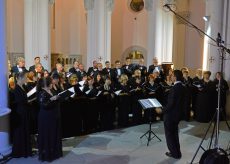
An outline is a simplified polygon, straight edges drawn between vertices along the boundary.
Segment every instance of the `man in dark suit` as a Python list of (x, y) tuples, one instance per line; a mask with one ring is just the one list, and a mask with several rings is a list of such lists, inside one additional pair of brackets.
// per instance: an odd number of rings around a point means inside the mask
[(111, 77), (111, 70), (110, 63), (111, 62), (107, 61), (105, 63), (105, 68), (103, 68), (102, 73), (103, 71), (103, 76), (106, 77)]
[[(30, 66), (29, 71), (35, 71), (36, 64), (40, 64), (40, 56), (39, 58), (38, 56), (34, 58), (34, 63), (36, 63), (32, 66)], [(42, 65), (42, 70), (44, 70), (43, 66)]]
[(153, 64), (149, 66), (148, 70), (148, 74), (152, 74), (156, 67), (158, 67), (158, 60), (155, 56), (153, 59)]
[(125, 62), (126, 63), (122, 66), (122, 70), (123, 69), (125, 74), (130, 78), (132, 76), (133, 72), (133, 65), (131, 63), (131, 58), (130, 57), (126, 57)]
[[(35, 67), (34, 71), (33, 71), (36, 78), (39, 79), (42, 77), (43, 72), (43, 68), (41, 63), (37, 63), (35, 66)], [(32, 71), (31, 70), (31, 72), (32, 72)]]
[(82, 81), (83, 79), (83, 77), (87, 76), (87, 74), (84, 69), (84, 65), (81, 63), (80, 62), (78, 69), (79, 67), (79, 71), (77, 73), (78, 81)]
[(148, 71), (148, 75), (157, 72), (155, 71), (159, 72), (158, 79), (158, 80), (162, 82), (163, 81), (165, 80), (165, 76), (161, 65), (158, 64), (158, 60), (155, 56), (153, 59), (153, 64), (149, 66)]
[(53, 69), (51, 73), (52, 74), (56, 74), (60, 75), (61, 74), (65, 74), (64, 68), (62, 64), (60, 63), (56, 63), (56, 68)]
[(13, 76), (21, 72), (28, 72), (28, 71), (25, 67), (25, 59), (21, 57), (20, 57), (18, 58), (17, 59), (17, 65), (12, 67), (11, 69), (11, 73)]
[(97, 69), (98, 63), (95, 59), (93, 62), (93, 67), (89, 67), (87, 73), (88, 76), (95, 76), (96, 71), (97, 73), (98, 67)]
[(73, 74), (76, 74), (77, 75), (78, 70), (79, 72), (79, 62), (77, 61), (75, 61), (72, 68), (69, 69), (69, 72)]
[(121, 67), (121, 62), (118, 60), (116, 60), (115, 63), (115, 67), (111, 72), (111, 76), (115, 84), (118, 84), (119, 83), (119, 79), (122, 74), (124, 74), (124, 71)]
[(183, 77), (183, 73), (179, 70), (175, 70), (173, 73), (173, 79), (174, 85), (169, 92), (168, 96), (168, 100), (166, 105), (163, 109), (164, 119), (164, 124), (166, 141), (169, 151), (170, 152), (166, 152), (166, 155), (173, 158), (178, 159), (182, 158), (181, 157), (180, 144), (179, 145), (178, 125), (181, 119), (182, 110), (184, 109), (184, 106), (185, 88), (182, 83)]
[(148, 67), (144, 66), (144, 60), (142, 57), (140, 60), (139, 58), (139, 63), (135, 69), (139, 69), (141, 72), (141, 76), (144, 80), (147, 75), (147, 68)]

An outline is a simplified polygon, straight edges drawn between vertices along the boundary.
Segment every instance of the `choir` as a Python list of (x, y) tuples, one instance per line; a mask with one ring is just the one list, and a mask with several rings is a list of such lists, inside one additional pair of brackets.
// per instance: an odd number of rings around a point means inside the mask
[[(123, 66), (119, 60), (115, 61), (115, 67), (111, 69), (109, 60), (105, 62), (105, 67), (99, 62), (93, 60), (93, 66), (86, 71), (83, 64), (75, 61), (72, 68), (66, 73), (62, 64), (58, 63), (51, 73), (43, 68), (39, 57), (36, 56), (34, 65), (30, 67), (29, 72), (25, 67), (25, 59), (19, 58), (16, 66), (12, 67), (9, 79), (9, 105), (12, 110), (11, 119), (11, 132), (13, 148), (13, 157), (26, 157), (32, 155), (32, 147), (36, 145), (36, 140), (30, 140), (38, 134), (37, 138), (40, 161), (51, 161), (62, 156), (61, 142), (61, 138), (91, 133), (98, 131), (110, 130), (114, 128), (120, 128), (132, 125), (137, 125), (148, 122), (149, 115), (148, 111), (144, 111), (138, 101), (139, 99), (150, 98), (156, 98), (164, 106), (167, 102), (167, 96), (169, 91), (173, 85), (172, 80), (172, 69), (164, 70), (158, 63), (157, 58), (153, 58), (153, 65), (149, 66), (149, 70), (144, 64), (144, 59), (140, 59), (138, 64), (131, 63), (131, 59), (127, 57)], [(220, 81), (221, 99), (220, 106), (223, 112), (223, 119), (225, 115), (226, 93), (229, 89), (228, 85), (220, 72), (217, 72), (214, 81), (210, 80), (211, 72), (198, 69), (195, 78), (190, 78), (188, 69), (185, 67), (181, 69), (183, 76), (183, 84), (186, 89), (185, 100), (181, 120), (189, 121), (193, 118), (200, 122), (209, 122), (213, 116), (217, 107), (217, 99), (218, 85)], [(60, 96), (65, 94), (60, 94), (73, 87), (74, 92), (69, 96)], [(162, 116), (153, 111), (152, 116), (153, 120), (157, 120), (162, 119)]]

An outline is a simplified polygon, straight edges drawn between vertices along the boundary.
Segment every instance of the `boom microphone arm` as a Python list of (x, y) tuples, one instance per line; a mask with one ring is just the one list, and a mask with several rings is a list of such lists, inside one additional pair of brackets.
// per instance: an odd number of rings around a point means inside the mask
[(217, 44), (217, 45), (230, 54), (230, 49), (226, 48), (223, 44), (219, 44), (221, 43), (216, 39), (215, 39), (206, 33), (198, 27), (183, 17), (177, 13), (173, 10), (172, 9), (170, 6), (172, 5), (170, 4), (166, 4), (162, 7), (166, 8), (171, 12), (177, 17), (179, 18), (188, 24), (195, 29), (201, 33), (206, 36)]

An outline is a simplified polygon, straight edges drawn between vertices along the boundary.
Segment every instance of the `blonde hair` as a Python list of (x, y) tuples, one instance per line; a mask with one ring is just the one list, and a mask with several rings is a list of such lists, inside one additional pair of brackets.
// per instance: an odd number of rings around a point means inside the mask
[(122, 83), (129, 81), (128, 80), (128, 76), (126, 74), (122, 74), (119, 79), (119, 82)]
[(34, 72), (30, 71), (31, 72), (27, 73), (27, 78), (29, 81), (33, 81), (35, 79), (33, 79), (35, 76)]
[(9, 87), (12, 88), (10, 87), (15, 86), (15, 79), (16, 78), (13, 77), (9, 78), (8, 83), (9, 83)]
[(69, 84), (71, 84), (76, 81), (78, 81), (77, 75), (74, 74), (70, 76), (68, 80)]
[(16, 61), (16, 65), (17, 64), (20, 62), (25, 62), (25, 59), (22, 57), (18, 57)]

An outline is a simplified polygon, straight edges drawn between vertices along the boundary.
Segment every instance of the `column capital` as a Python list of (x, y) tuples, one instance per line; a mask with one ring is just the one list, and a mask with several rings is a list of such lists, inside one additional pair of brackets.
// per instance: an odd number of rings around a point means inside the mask
[(106, 0), (106, 5), (107, 11), (112, 12), (114, 7), (114, 0)]
[(153, 0), (145, 0), (145, 9), (148, 11), (152, 11), (153, 9)]
[(96, 0), (84, 0), (84, 6), (86, 11), (93, 10), (94, 8), (94, 1)]

